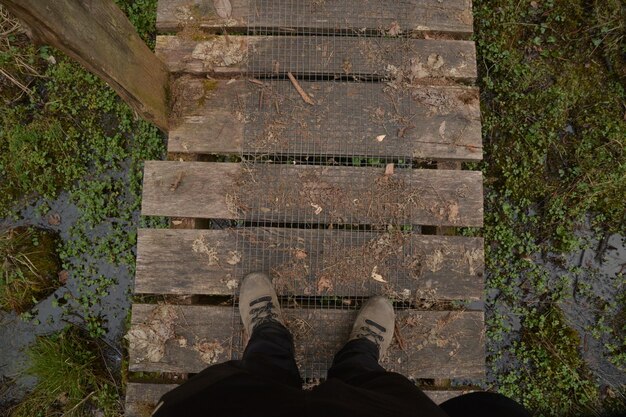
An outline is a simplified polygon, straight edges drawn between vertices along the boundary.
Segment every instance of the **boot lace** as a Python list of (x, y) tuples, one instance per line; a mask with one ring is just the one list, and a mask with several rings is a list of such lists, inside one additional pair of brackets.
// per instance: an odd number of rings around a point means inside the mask
[(252, 323), (255, 327), (261, 324), (269, 322), (277, 322), (276, 317), (277, 319), (278, 315), (274, 310), (275, 306), (273, 302), (271, 296), (265, 296), (250, 302), (250, 307), (256, 304), (266, 303), (258, 307), (255, 307), (250, 310), (251, 318)]
[(387, 332), (386, 331), (385, 327), (381, 326), (378, 324), (368, 319), (364, 321), (370, 326), (363, 326), (359, 329), (359, 333), (356, 334), (357, 338), (366, 338), (371, 341), (375, 343), (378, 348), (382, 347), (381, 346), (381, 342), (384, 340), (384, 336), (378, 333), (374, 330), (375, 328), (383, 333)]

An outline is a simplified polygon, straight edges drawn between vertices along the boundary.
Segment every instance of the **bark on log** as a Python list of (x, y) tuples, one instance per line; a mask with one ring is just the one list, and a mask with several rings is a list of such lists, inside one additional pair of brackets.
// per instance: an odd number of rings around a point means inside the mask
[(167, 104), (168, 72), (164, 64), (159, 60), (138, 35), (128, 19), (112, 0), (0, 0), (2, 4), (30, 30), (35, 42), (52, 46), (60, 50), (103, 79), (134, 109), (145, 119), (149, 120), (162, 129), (167, 130)]

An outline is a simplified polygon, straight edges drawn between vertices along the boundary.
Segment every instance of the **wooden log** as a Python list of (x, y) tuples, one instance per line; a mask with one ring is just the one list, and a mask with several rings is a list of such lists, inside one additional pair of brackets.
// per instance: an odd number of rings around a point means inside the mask
[[(400, 300), (425, 300), (432, 303), (436, 300), (476, 300), (482, 298), (484, 264), (482, 238), (445, 237), (398, 233), (311, 229), (247, 228), (226, 230), (189, 230), (139, 229), (138, 238), (135, 294), (200, 294), (231, 295), (237, 290), (243, 273), (260, 270), (269, 272), (280, 295), (300, 295), (369, 296), (382, 293)], [(384, 278), (385, 283), (374, 280), (371, 275), (373, 271)]]
[(259, 36), (255, 37), (233, 36), (214, 36), (207, 40), (196, 40), (173, 36), (157, 36), (156, 52), (172, 73), (209, 74), (245, 74), (249, 76), (285, 76), (289, 72), (297, 76), (346, 77), (357, 80), (370, 77), (380, 77), (422, 84), (433, 78), (467, 82), (476, 80), (477, 73), (475, 47), (472, 41), (358, 37), (321, 37)]
[[(168, 392), (179, 386), (178, 384), (167, 384), (143, 383), (129, 382), (127, 386), (125, 401), (125, 411), (124, 415), (127, 417), (149, 417), (163, 395)], [(435, 390), (424, 388), (423, 391), (428, 397), (439, 405), (449, 399), (471, 392), (467, 390)]]
[(255, 27), (276, 33), (330, 33), (347, 31), (357, 33), (370, 32), (393, 33), (398, 30), (401, 34), (434, 33), (443, 33), (468, 38), (472, 32), (471, 0), (449, 0), (442, 4), (436, 0), (412, 0), (401, 2), (390, 2), (383, 0), (362, 0), (357, 3), (349, 0), (327, 0), (322, 3), (313, 1), (302, 2), (299, 7), (291, 9), (288, 15), (284, 11), (287, 6), (285, 1), (264, 2), (260, 4), (250, 0), (230, 0), (232, 10), (229, 17), (219, 17), (212, 0), (160, 0), (158, 4), (157, 17), (157, 29), (162, 33), (175, 32), (189, 26), (197, 27), (210, 32), (219, 32), (225, 27), (231, 31), (244, 31)]
[(140, 115), (162, 129), (167, 130), (167, 101), (168, 73), (165, 67), (141, 39), (128, 19), (112, 0), (78, 0), (56, 1), (30, 0), (0, 0), (3, 5), (29, 28), (36, 42), (50, 45), (60, 50), (103, 79)]
[(216, 163), (147, 161), (145, 165), (142, 210), (143, 215), (204, 218), (245, 219), (250, 221), (340, 224), (367, 224), (380, 225), (397, 224), (467, 226), (482, 226), (483, 218), (482, 173), (472, 171), (460, 171), (396, 169), (394, 175), (384, 175), (384, 169), (365, 167), (348, 167), (330, 166)]
[(473, 87), (426, 86), (402, 89), (397, 89), (385, 83), (319, 82), (299, 82), (303, 89), (314, 98), (316, 105), (312, 106), (305, 103), (289, 81), (267, 81), (261, 85), (246, 80), (228, 81), (209, 80), (192, 77), (182, 77), (172, 84), (174, 108), (168, 144), (169, 152), (212, 154), (217, 153), (242, 153), (297, 155), (347, 156), (364, 155), (371, 157), (441, 159), (475, 161), (482, 159), (481, 123), (478, 89)]
[[(131, 328), (127, 337), (129, 341), (130, 370), (142, 372), (163, 372), (196, 373), (213, 364), (240, 357), (245, 344), (242, 326), (236, 310), (232, 307), (210, 306), (198, 306), (148, 305), (134, 304), (132, 311)], [(403, 340), (404, 351), (396, 341), (381, 362), (388, 370), (395, 371), (411, 378), (480, 378), (484, 376), (485, 368), (483, 312), (397, 310), (396, 320), (398, 331)], [(283, 312), (287, 327), (291, 330), (296, 348), (296, 359), (303, 378), (324, 378), (333, 356), (346, 342), (356, 315), (357, 310), (317, 309), (298, 309), (284, 308)]]

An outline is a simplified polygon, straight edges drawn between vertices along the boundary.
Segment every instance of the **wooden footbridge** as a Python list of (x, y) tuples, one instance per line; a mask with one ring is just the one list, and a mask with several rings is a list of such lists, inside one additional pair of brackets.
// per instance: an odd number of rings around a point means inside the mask
[(450, 380), (479, 380), (485, 373), (483, 313), (466, 307), (483, 296), (483, 240), (458, 236), (460, 228), (483, 226), (482, 174), (463, 168), (463, 163), (482, 159), (479, 97), (477, 89), (475, 53), (470, 0), (351, 1), (345, 0), (159, 0), (157, 53), (172, 75), (170, 84), (169, 161), (146, 161), (142, 215), (170, 217), (171, 229), (139, 229), (135, 294), (144, 302), (133, 304), (130, 334), (130, 371), (153, 377), (160, 382), (130, 382), (127, 394), (127, 415), (145, 415), (161, 394), (208, 365), (239, 357), (246, 339), (231, 301), (245, 272), (264, 269), (274, 277), (297, 348), (297, 357), (303, 377), (310, 383), (324, 377), (334, 352), (343, 344), (362, 298), (383, 293), (394, 299), (398, 308), (396, 339), (384, 365), (417, 380), (437, 402), (459, 393), (445, 384)]

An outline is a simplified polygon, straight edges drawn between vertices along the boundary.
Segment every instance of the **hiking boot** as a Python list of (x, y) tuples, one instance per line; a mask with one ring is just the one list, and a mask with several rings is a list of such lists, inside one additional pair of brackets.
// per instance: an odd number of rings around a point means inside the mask
[(239, 301), (239, 308), (244, 327), (250, 337), (255, 327), (261, 324), (271, 322), (278, 323), (284, 326), (284, 322), (276, 293), (272, 283), (267, 274), (260, 272), (249, 273), (243, 280), (240, 288)]
[(386, 297), (380, 296), (376, 296), (369, 299), (363, 306), (357, 316), (350, 335), (349, 340), (364, 338), (375, 343), (379, 350), (379, 357), (383, 356), (392, 342), (395, 324), (395, 314), (392, 303)]

